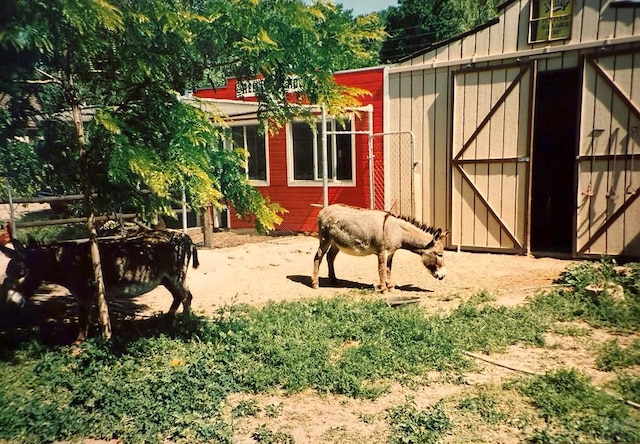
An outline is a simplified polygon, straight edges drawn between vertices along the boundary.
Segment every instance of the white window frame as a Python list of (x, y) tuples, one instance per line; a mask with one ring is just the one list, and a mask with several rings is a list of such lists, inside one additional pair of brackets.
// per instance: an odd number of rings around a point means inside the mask
[[(246, 143), (247, 139), (246, 132), (246, 127), (259, 127), (259, 122), (257, 121), (251, 121), (233, 122), (229, 123), (229, 127), (224, 129), (222, 140), (223, 140), (223, 145), (225, 149), (233, 149), (232, 128), (244, 127), (243, 134), (244, 144), (241, 148), (246, 149)], [(244, 167), (246, 176), (252, 185), (257, 186), (269, 186), (270, 182), (269, 153), (269, 138), (267, 133), (265, 132), (264, 136), (265, 152), (265, 180), (257, 179), (251, 179), (249, 176), (248, 159), (245, 163)]]
[[(327, 118), (327, 124), (330, 128), (327, 138), (327, 148), (332, 150), (331, 155), (331, 165), (327, 164), (328, 181), (331, 186), (337, 186), (352, 187), (356, 186), (356, 135), (354, 132), (355, 120), (352, 116), (348, 121), (352, 127), (349, 131), (341, 128), (337, 119), (331, 118)], [(317, 131), (318, 125), (321, 125), (320, 121), (315, 123), (312, 131), (315, 136), (313, 142), (313, 171), (315, 179), (295, 179), (295, 170), (293, 124), (300, 124), (309, 125), (305, 121), (296, 121), (287, 123), (286, 128), (287, 162), (288, 186), (316, 186), (320, 187), (323, 185), (322, 174), (322, 165), (320, 164), (321, 136)], [(337, 135), (333, 132), (344, 132), (344, 134), (350, 136), (351, 154), (351, 179), (347, 180), (343, 180), (337, 179)], [(332, 142), (328, 141), (332, 138)]]

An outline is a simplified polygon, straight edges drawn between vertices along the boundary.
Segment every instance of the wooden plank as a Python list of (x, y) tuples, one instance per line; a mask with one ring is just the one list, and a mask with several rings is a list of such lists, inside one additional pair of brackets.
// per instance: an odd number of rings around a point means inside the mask
[[(640, 188), (640, 116), (631, 113), (628, 126), (630, 137), (625, 152), (634, 156), (625, 163), (625, 201), (630, 198), (633, 192)], [(639, 200), (628, 206), (624, 214), (624, 231), (625, 247), (623, 253), (629, 256), (640, 257), (640, 213), (640, 202)], [(640, 85), (640, 54), (633, 54), (630, 64), (632, 68), (630, 78), (630, 85)], [(630, 91), (629, 98), (632, 103), (640, 103), (640, 88), (631, 86)], [(640, 12), (636, 12), (636, 19), (637, 27), (634, 29), (640, 29)]]
[(517, 30), (518, 34), (517, 39), (517, 50), (525, 50), (530, 48), (530, 45), (528, 43), (528, 33), (529, 25), (528, 21), (530, 10), (530, 1), (521, 1), (517, 3), (513, 2), (515, 7), (516, 3), (519, 7), (518, 22), (518, 26)]
[(479, 56), (489, 55), (490, 41), (490, 28), (485, 28), (476, 33), (475, 54)]
[[(494, 114), (491, 120), (491, 128), (489, 144), (489, 158), (494, 159), (500, 159), (504, 158), (504, 150), (505, 112), (504, 106), (499, 108)], [(499, 218), (503, 217), (502, 199), (503, 187), (502, 179), (503, 177), (503, 161), (499, 163), (489, 163), (489, 174), (488, 193), (492, 198), (491, 203), (498, 214)], [(494, 106), (499, 100), (507, 86), (506, 79), (506, 71), (503, 69), (496, 69), (492, 71), (492, 80), (491, 101)], [(489, 220), (488, 229), (488, 245), (491, 247), (499, 247), (501, 243), (501, 226), (498, 221), (493, 218)], [(493, 200), (499, 198), (499, 203)]]
[(579, 35), (579, 39), (575, 41), (572, 35), (572, 43), (595, 41), (598, 37), (598, 29), (600, 14), (600, 2), (596, 0), (592, 0), (588, 2), (589, 6), (587, 7), (583, 7), (581, 11), (582, 16), (581, 31)]
[[(489, 113), (492, 107), (491, 92), (492, 78), (491, 71), (479, 71), (478, 78), (477, 116), (478, 120)], [(480, 224), (476, 224), (474, 239), (474, 245), (481, 246), (488, 246), (488, 226), (489, 220), (493, 219), (481, 200), (477, 196), (475, 206), (475, 212)], [(477, 165), (475, 173), (474, 182), (479, 192), (487, 202), (493, 203), (495, 197), (499, 201), (499, 196), (494, 196), (489, 194), (489, 166), (486, 162)], [(477, 159), (487, 159), (489, 156), (490, 123), (478, 134), (477, 138), (475, 157)]]
[(489, 55), (497, 54), (501, 54), (505, 52), (504, 47), (504, 35), (505, 25), (504, 20), (500, 20), (500, 21), (489, 28)]
[(461, 55), (462, 58), (467, 58), (472, 57), (476, 55), (476, 34), (471, 34), (462, 38), (461, 45), (462, 50)]
[[(467, 149), (464, 155), (474, 158), (477, 145), (477, 141), (475, 137), (471, 139), (471, 135), (475, 132), (478, 120), (477, 107), (478, 109), (478, 81), (479, 77), (478, 72), (464, 72), (465, 84), (463, 108), (463, 139), (470, 142), (465, 144)], [(476, 227), (476, 209), (476, 194), (474, 189), (467, 183), (463, 187), (463, 203), (461, 216), (462, 220), (463, 240), (463, 245), (475, 245)], [(471, 165), (466, 171), (474, 179), (476, 167)]]
[[(464, 75), (457, 72), (451, 75), (452, 80), (453, 100), (452, 133), (452, 158), (457, 157), (464, 142), (463, 134), (464, 86)], [(461, 223), (462, 203), (462, 176), (453, 169), (452, 178), (451, 207), (451, 226), (452, 230), (451, 237), (452, 245), (462, 245), (462, 227)]]
[(417, 208), (422, 210), (417, 212), (423, 221), (433, 224), (436, 218), (435, 211), (435, 201), (438, 197), (435, 193), (436, 176), (435, 165), (435, 159), (436, 147), (434, 142), (435, 124), (436, 90), (436, 77), (435, 70), (423, 71), (422, 80), (422, 87), (424, 96), (423, 109), (420, 114), (421, 120), (420, 125), (423, 133), (422, 140), (422, 144), (416, 147), (417, 159), (421, 162), (418, 168), (421, 172), (421, 176), (415, 177), (418, 182), (416, 189), (421, 189), (420, 197), (416, 199), (417, 203), (421, 198), (421, 204), (416, 203)]
[(581, 39), (582, 34), (583, 18), (583, 11), (585, 8), (585, 0), (573, 0), (573, 10), (572, 25), (570, 43), (578, 43)]
[(601, 4), (601, 8), (600, 12), (598, 34), (597, 38), (602, 39), (611, 38), (616, 36), (616, 17), (618, 8), (612, 7), (607, 7), (609, 6), (608, 2), (603, 1)]
[(440, 227), (449, 227), (449, 213), (450, 186), (449, 182), (452, 169), (450, 164), (451, 158), (449, 148), (451, 144), (449, 139), (451, 126), (450, 116), (451, 92), (451, 75), (449, 70), (445, 68), (436, 70), (435, 81), (435, 94), (436, 100), (433, 115), (433, 140), (434, 184), (434, 216), (433, 223)]
[[(411, 208), (410, 214), (414, 217), (418, 214), (417, 209), (423, 207), (423, 199), (428, 199), (424, 202), (428, 202), (431, 197), (431, 190), (427, 186), (425, 190), (420, 184), (430, 183), (432, 174), (430, 167), (431, 157), (423, 155), (425, 147), (429, 144), (426, 139), (424, 120), (425, 120), (425, 86), (424, 75), (425, 71), (417, 71), (412, 73), (411, 81), (412, 85), (412, 94), (413, 98), (411, 106), (411, 127), (414, 134), (416, 146), (414, 147), (415, 153), (415, 161), (420, 163), (420, 167), (413, 170), (411, 164), (405, 175), (408, 182), (409, 190), (413, 186), (414, 194), (414, 203), (415, 207)], [(405, 149), (409, 152), (409, 146)], [(408, 154), (409, 162), (411, 161)], [(427, 164), (425, 169), (425, 161)]]
[[(520, 95), (518, 118), (519, 127), (518, 130), (518, 136), (517, 157), (524, 159), (530, 158), (530, 148), (532, 117), (530, 111), (532, 107), (531, 102), (532, 91), (531, 90), (531, 74), (532, 70), (527, 70), (526, 74), (522, 78), (519, 89)], [(516, 218), (516, 228), (513, 235), (519, 240), (522, 245), (526, 245), (528, 233), (527, 231), (529, 212), (529, 174), (530, 164), (528, 160), (517, 164)]]
[[(520, 1), (510, 4), (505, 10), (503, 18), (500, 22), (504, 21), (503, 47), (505, 53), (515, 52), (518, 48), (518, 34), (519, 24), (521, 16), (520, 12), (521, 6)], [(527, 18), (528, 14), (526, 14)]]

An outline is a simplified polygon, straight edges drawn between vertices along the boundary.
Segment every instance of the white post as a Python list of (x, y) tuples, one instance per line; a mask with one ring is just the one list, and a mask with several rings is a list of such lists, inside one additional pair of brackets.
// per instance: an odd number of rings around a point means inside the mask
[(326, 119), (326, 113), (324, 103), (321, 108), (322, 110), (322, 116), (321, 121), (322, 125), (321, 134), (321, 148), (322, 170), (323, 192), (323, 207), (328, 207), (328, 176), (327, 153), (327, 142)]
[(182, 188), (182, 221), (183, 231), (186, 235), (187, 233), (187, 213), (186, 194), (186, 189), (183, 183)]
[(373, 139), (373, 108), (372, 104), (367, 106), (368, 122), (368, 155), (369, 169), (370, 191), (370, 209), (375, 209), (375, 188), (374, 179), (375, 181), (374, 172), (374, 162)]

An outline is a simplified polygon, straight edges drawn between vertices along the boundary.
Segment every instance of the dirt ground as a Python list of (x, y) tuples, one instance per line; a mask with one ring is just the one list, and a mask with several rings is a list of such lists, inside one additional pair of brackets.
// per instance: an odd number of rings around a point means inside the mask
[[(189, 270), (188, 284), (194, 296), (192, 307), (196, 313), (208, 314), (225, 305), (245, 303), (259, 306), (274, 301), (336, 296), (354, 289), (371, 289), (377, 281), (377, 263), (375, 256), (355, 257), (340, 253), (336, 259), (336, 273), (340, 281), (338, 287), (331, 287), (327, 277), (327, 266), (324, 260), (320, 269), (320, 288), (315, 290), (310, 287), (314, 255), (319, 243), (314, 236), (263, 237), (247, 232), (222, 232), (214, 235), (214, 249), (199, 249), (200, 268)], [(414, 397), (418, 406), (423, 408), (444, 398), (457, 395), (471, 386), (488, 384), (497, 385), (516, 374), (511, 370), (478, 360), (478, 372), (465, 375), (465, 384), (434, 383), (424, 387), (410, 388), (397, 385), (387, 394), (375, 401), (356, 400), (340, 396), (320, 396), (311, 392), (289, 395), (274, 393), (263, 395), (236, 395), (227, 400), (227, 409), (238, 443), (255, 443), (250, 434), (262, 425), (275, 432), (280, 431), (291, 434), (296, 443), (386, 443), (387, 431), (384, 418), (387, 407), (404, 403), (408, 396)], [(556, 277), (572, 262), (550, 258), (446, 251), (445, 258), (448, 273), (444, 280), (438, 281), (427, 272), (416, 255), (402, 250), (394, 256), (393, 277), (397, 287), (389, 296), (396, 297), (419, 297), (419, 303), (428, 312), (444, 312), (454, 309), (462, 301), (483, 289), (496, 296), (495, 304), (512, 305), (523, 303), (527, 297), (539, 291), (552, 288)], [(561, 367), (575, 367), (587, 372), (598, 382), (609, 376), (595, 370), (593, 352), (578, 339), (548, 335), (548, 346), (540, 349), (512, 347), (505, 353), (489, 357), (512, 367), (538, 372)], [(159, 289), (140, 298), (139, 303), (147, 305), (150, 313), (166, 311), (170, 304), (170, 297), (166, 291)], [(242, 401), (255, 402), (262, 410), (258, 415), (232, 419), (230, 411)], [(521, 438), (508, 432), (483, 435), (480, 431), (479, 442), (517, 443)], [(611, 339), (596, 332), (589, 340), (601, 343)], [(265, 413), (275, 406), (281, 410), (277, 418)], [(355, 298), (363, 292), (351, 292)]]
[[(260, 306), (272, 301), (295, 300), (307, 298), (329, 298), (347, 293), (355, 297), (418, 297), (420, 306), (428, 312), (446, 312), (456, 308), (463, 300), (484, 289), (497, 297), (494, 303), (512, 306), (523, 303), (527, 297), (554, 286), (554, 280), (572, 262), (551, 258), (445, 251), (447, 277), (440, 281), (434, 279), (422, 265), (418, 256), (403, 250), (396, 253), (393, 268), (393, 279), (397, 287), (390, 295), (353, 289), (372, 289), (378, 279), (376, 257), (354, 257), (341, 253), (336, 258), (336, 273), (340, 281), (338, 287), (330, 287), (325, 260), (320, 269), (320, 288), (313, 290), (310, 285), (314, 254), (318, 246), (317, 238), (308, 235), (258, 236), (252, 230), (214, 233), (214, 249), (198, 248), (200, 268), (189, 270), (187, 280), (194, 297), (192, 307), (197, 314), (213, 314), (221, 307), (243, 303)], [(411, 396), (420, 409), (480, 385), (498, 386), (503, 382), (518, 375), (517, 371), (478, 360), (478, 371), (464, 375), (464, 384), (433, 381), (424, 386), (408, 387), (397, 384), (385, 395), (374, 401), (358, 400), (341, 396), (319, 395), (310, 391), (292, 395), (277, 392), (259, 395), (239, 394), (229, 397), (224, 407), (238, 443), (256, 443), (251, 434), (263, 424), (271, 431), (287, 433), (298, 443), (384, 443), (388, 435), (386, 412), (389, 407), (401, 405)], [(587, 338), (547, 335), (545, 348), (510, 347), (506, 352), (488, 357), (505, 365), (533, 372), (542, 372), (555, 368), (576, 367), (592, 376), (597, 385), (612, 376), (595, 370), (593, 347), (612, 338), (594, 329)], [(158, 288), (134, 301), (144, 309), (137, 315), (143, 317), (166, 312), (171, 304), (171, 297), (164, 288)], [(470, 430), (468, 437), (476, 442), (517, 443), (523, 438), (514, 434), (514, 429), (505, 426), (504, 431)], [(234, 419), (230, 412), (242, 401), (252, 401), (261, 409), (257, 415)], [(446, 438), (445, 442), (461, 442), (459, 434)], [(277, 415), (267, 414), (275, 409), (279, 410)]]

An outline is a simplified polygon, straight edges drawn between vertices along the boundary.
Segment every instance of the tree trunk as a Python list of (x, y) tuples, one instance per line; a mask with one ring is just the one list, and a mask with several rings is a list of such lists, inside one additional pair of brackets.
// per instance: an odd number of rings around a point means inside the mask
[[(92, 267), (94, 274), (95, 295), (99, 314), (99, 320), (102, 327), (102, 334), (105, 339), (110, 339), (112, 333), (109, 313), (105, 295), (105, 289), (101, 265), (100, 254), (97, 239), (97, 232), (94, 219), (95, 217), (92, 196), (90, 180), (88, 172), (88, 157), (86, 149), (86, 143), (81, 113), (80, 105), (74, 93), (71, 100), (72, 114), (76, 130), (80, 165), (84, 181), (84, 189), (85, 211), (87, 215), (87, 226), (89, 233), (89, 238)], [(73, 76), (69, 73), (69, 82), (70, 90), (73, 91)], [(86, 332), (80, 332), (77, 340), (84, 340), (83, 335), (86, 336)]]

